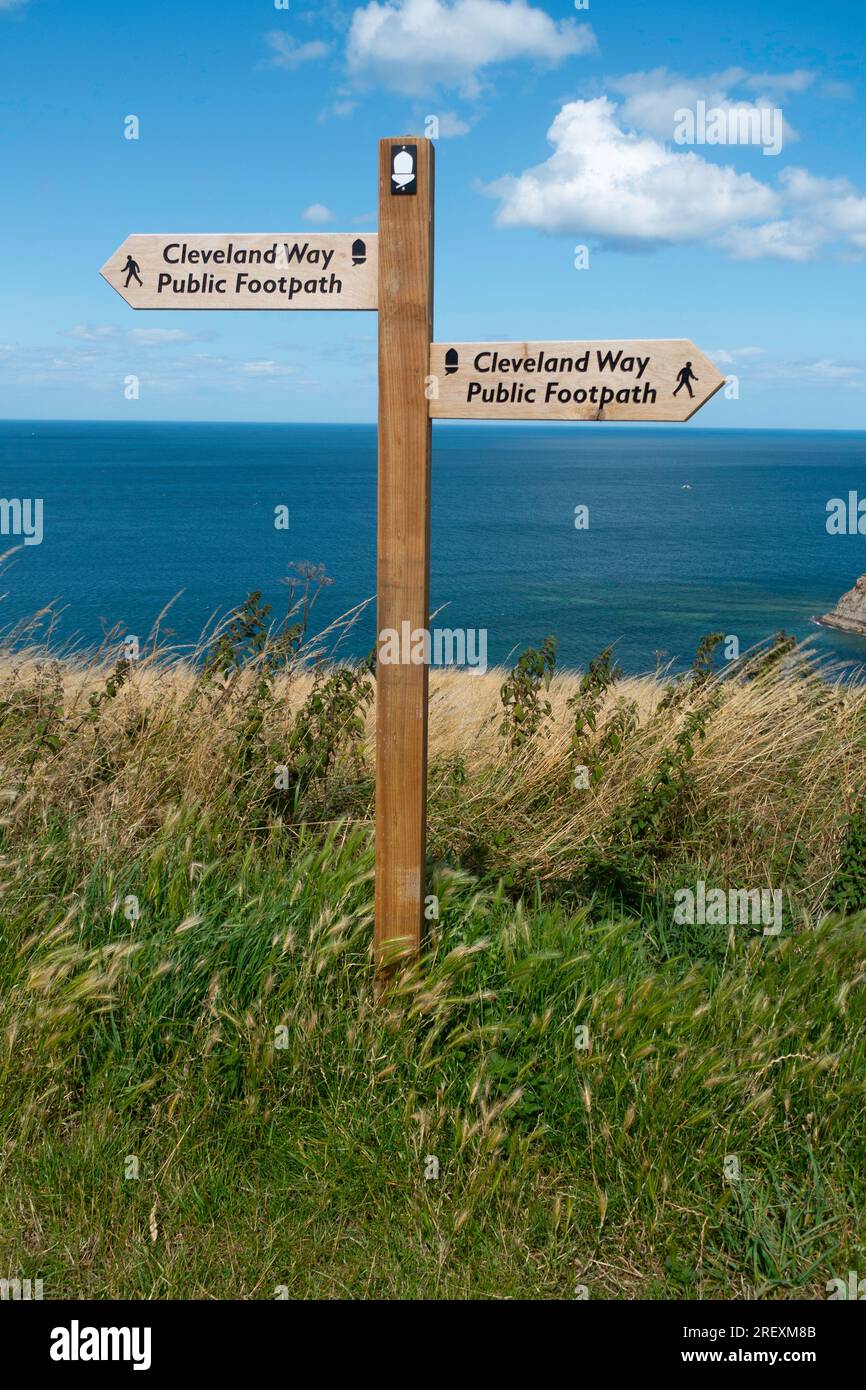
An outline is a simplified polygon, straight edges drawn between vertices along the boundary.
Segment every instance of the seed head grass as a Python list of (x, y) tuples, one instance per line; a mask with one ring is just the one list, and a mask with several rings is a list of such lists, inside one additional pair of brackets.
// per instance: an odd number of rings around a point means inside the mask
[[(366, 665), (310, 659), (304, 643), (244, 607), (244, 622), (214, 630), (193, 655), (154, 643), (136, 657), (9, 646), (0, 669), (0, 1068), (0, 1267), (6, 1277), (43, 1278), (47, 1298), (270, 1298), (284, 1285), (292, 1297), (569, 1298), (584, 1283), (595, 1298), (823, 1298), (827, 1279), (864, 1266), (866, 1043), (866, 691), (781, 641), (729, 664), (627, 679), (607, 664), (579, 674), (528, 662), (520, 672), (431, 672), (427, 940), (378, 994), (373, 969), (375, 673)], [(783, 891), (784, 928), (677, 921), (676, 894), (701, 882), (713, 887)]]

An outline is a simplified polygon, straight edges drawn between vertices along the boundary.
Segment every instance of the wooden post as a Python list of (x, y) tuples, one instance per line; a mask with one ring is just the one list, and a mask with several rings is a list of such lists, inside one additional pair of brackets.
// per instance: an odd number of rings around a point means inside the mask
[[(419, 949), (423, 924), (426, 830), (428, 665), (407, 660), (412, 634), (429, 627), (429, 564), (431, 427), (425, 390), (432, 336), (434, 151), (430, 140), (409, 136), (379, 141), (379, 318), (377, 679), (376, 684), (376, 856), (375, 941), (378, 969), (384, 973), (400, 954)], [(397, 635), (402, 659), (398, 662), (381, 660), (388, 632)], [(406, 154), (396, 167), (393, 161), (403, 146), (415, 159), (414, 187), (404, 171), (396, 181), (392, 175), (407, 168)]]

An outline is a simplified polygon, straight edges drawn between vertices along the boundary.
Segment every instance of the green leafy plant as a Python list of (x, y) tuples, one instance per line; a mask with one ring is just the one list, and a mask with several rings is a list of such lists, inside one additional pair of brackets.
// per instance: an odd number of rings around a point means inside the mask
[(765, 677), (774, 671), (784, 659), (794, 651), (797, 646), (796, 637), (781, 630), (774, 634), (766, 649), (758, 652), (745, 666), (744, 673), (747, 679), (757, 679)]
[(511, 750), (519, 748), (537, 735), (544, 721), (551, 713), (551, 704), (542, 696), (549, 688), (556, 662), (557, 641), (552, 635), (545, 639), (540, 648), (528, 648), (520, 657), (503, 684), (500, 693), (505, 715), (499, 729)]
[(670, 686), (659, 706), (660, 711), (678, 708), (694, 693), (709, 680), (718, 674), (713, 660), (718, 647), (725, 639), (725, 635), (719, 631), (705, 635), (700, 640), (690, 670), (676, 677)]
[[(280, 622), (273, 622), (271, 604), (261, 602), (261, 591), (253, 591), (228, 619), (206, 653), (202, 674), (202, 685), (220, 704), (234, 697), (236, 707), (234, 763), (242, 773), (266, 759), (267, 749), (263, 741), (263, 730), (267, 716), (274, 704), (273, 680), (281, 672), (288, 672), (297, 664), (307, 637), (312, 608), (323, 587), (331, 582), (321, 566), (294, 565), (286, 581), (289, 591), (288, 612)], [(240, 678), (247, 671), (253, 678), (244, 685)]]
[[(573, 712), (573, 729), (571, 739), (571, 751), (575, 763), (588, 768), (590, 785), (597, 783), (603, 775), (603, 759), (594, 739), (599, 715), (608, 691), (622, 676), (621, 668), (612, 660), (612, 648), (608, 647), (592, 660), (575, 693), (567, 702), (568, 709)], [(606, 749), (611, 752), (618, 752), (630, 721), (622, 709), (617, 716), (616, 723), (607, 729)]]
[(341, 757), (348, 757), (350, 771), (357, 777), (362, 773), (361, 742), (364, 734), (366, 712), (373, 698), (374, 688), (371, 678), (372, 662), (370, 658), (360, 667), (348, 665), (317, 670), (312, 689), (293, 719), (286, 749), (275, 749), (276, 759), (287, 767), (287, 786), (271, 796), (272, 804), (295, 807), (300, 797), (315, 783), (325, 781)]
[(610, 714), (605, 720), (602, 729), (599, 753), (599, 761), (604, 764), (606, 754), (615, 756), (621, 752), (626, 743), (638, 727), (638, 713), (636, 701), (622, 698), (615, 702)]
[(706, 726), (721, 701), (717, 692), (713, 698), (689, 711), (671, 746), (663, 749), (651, 774), (637, 783), (637, 793), (628, 805), (620, 809), (614, 819), (614, 838), (624, 837), (646, 853), (657, 852), (671, 833), (676, 811), (680, 809), (693, 780), (691, 768), (697, 742), (706, 736)]
[(843, 823), (845, 832), (842, 844), (840, 862), (828, 892), (826, 906), (828, 911), (847, 915), (866, 910), (866, 814), (860, 811), (846, 818)]

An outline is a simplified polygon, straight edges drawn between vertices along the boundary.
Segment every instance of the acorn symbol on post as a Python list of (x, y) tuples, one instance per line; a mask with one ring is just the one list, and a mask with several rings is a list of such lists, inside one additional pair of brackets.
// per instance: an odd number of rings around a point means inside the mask
[(459, 363), (459, 354), (455, 348), (449, 348), (445, 354), (445, 374), (448, 375), (454, 374), (458, 369)]
[(396, 153), (392, 153), (392, 192), (397, 193), (407, 191), (414, 191), (414, 185), (416, 173), (414, 155), (404, 145)]
[(353, 241), (352, 248), (352, 265), (358, 265), (363, 264), (366, 260), (366, 247), (365, 242), (359, 238)]

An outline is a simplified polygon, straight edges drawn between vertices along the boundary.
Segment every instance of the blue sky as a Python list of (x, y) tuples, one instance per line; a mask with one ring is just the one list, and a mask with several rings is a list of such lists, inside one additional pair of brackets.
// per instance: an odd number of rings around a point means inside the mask
[[(97, 275), (105, 258), (132, 232), (374, 230), (376, 222), (376, 141), (383, 136), (424, 131), (426, 117), (437, 116), (436, 339), (690, 338), (739, 380), (739, 399), (715, 398), (693, 425), (866, 428), (866, 157), (861, 68), (866, 26), (861, 0), (830, 4), (593, 0), (582, 10), (558, 0), (396, 0), (350, 5), (254, 0), (186, 0), (180, 5), (120, 5), (102, 0), (0, 0), (0, 153), (3, 175), (0, 277), (0, 417), (50, 418), (364, 421), (375, 419), (375, 314), (340, 313), (134, 312)], [(728, 131), (763, 113), (767, 137), (780, 111), (782, 148), (770, 155), (757, 143), (685, 144), (680, 112), (698, 111), (700, 102)], [(140, 377), (140, 399), (124, 399), (124, 377)], [(123, 138), (128, 115), (140, 120), (140, 139)], [(589, 269), (574, 267), (577, 245), (589, 247)]]

